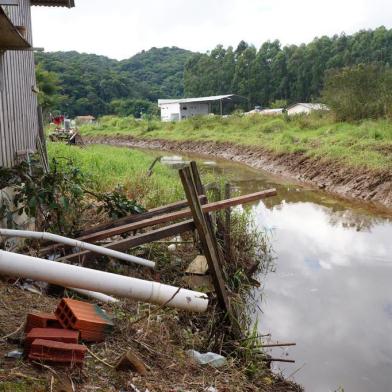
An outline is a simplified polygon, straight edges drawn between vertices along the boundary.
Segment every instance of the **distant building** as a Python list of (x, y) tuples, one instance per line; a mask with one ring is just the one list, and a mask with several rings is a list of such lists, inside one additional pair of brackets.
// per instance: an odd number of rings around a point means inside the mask
[(35, 74), (34, 56), (32, 48), (32, 35), (31, 6), (49, 6), (74, 7), (74, 0), (0, 0), (0, 167), (10, 167), (16, 164), (20, 158), (25, 158), (28, 153), (35, 151), (36, 139), (40, 129), (42, 130), (41, 138), (44, 132), (39, 125), (39, 115)]
[(269, 108), (263, 109), (258, 108), (260, 107), (256, 107), (255, 109), (245, 113), (245, 115), (251, 115), (255, 114), (267, 116), (274, 116), (283, 114), (284, 110), (283, 108), (267, 109)]
[(180, 121), (194, 116), (207, 115), (211, 113), (211, 107), (213, 103), (219, 103), (220, 109), (220, 114), (223, 114), (223, 106), (225, 102), (232, 102), (237, 98), (243, 98), (233, 94), (195, 98), (175, 99), (158, 99), (158, 105), (161, 111), (161, 120), (166, 122), (171, 121)]
[(75, 121), (77, 125), (86, 124), (93, 124), (95, 122), (96, 118), (94, 116), (90, 115), (85, 115), (87, 116), (77, 116), (75, 119)]
[(325, 104), (319, 103), (299, 103), (291, 105), (287, 109), (287, 114), (290, 115), (305, 114), (309, 114), (314, 111), (318, 111), (322, 110), (324, 111), (328, 111), (329, 109)]

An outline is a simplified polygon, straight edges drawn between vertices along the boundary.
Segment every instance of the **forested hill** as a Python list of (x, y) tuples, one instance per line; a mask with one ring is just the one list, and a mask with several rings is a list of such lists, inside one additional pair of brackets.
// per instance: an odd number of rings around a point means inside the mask
[(36, 54), (37, 72), (37, 80), (48, 80), (58, 86), (54, 99), (44, 103), (48, 109), (56, 109), (66, 112), (71, 116), (89, 113), (95, 115), (100, 115), (109, 113), (124, 114), (136, 114), (152, 110), (151, 102), (155, 102), (159, 98), (181, 97), (184, 93), (183, 80), (183, 74), (185, 63), (195, 53), (174, 47), (155, 48), (139, 53), (127, 60), (119, 61), (96, 55), (73, 52), (52, 52)]
[(46, 111), (56, 108), (72, 116), (86, 114), (101, 115), (105, 114), (132, 115), (139, 117), (141, 113), (157, 113), (156, 99), (161, 98), (170, 98), (186, 96), (201, 96), (234, 93), (247, 97), (251, 105), (274, 106), (295, 102), (319, 100), (321, 95), (326, 71), (358, 64), (377, 63), (388, 67), (392, 66), (392, 31), (382, 27), (373, 30), (361, 31), (351, 36), (343, 35), (317, 38), (308, 44), (283, 46), (277, 41), (267, 41), (258, 49), (242, 40), (236, 48), (219, 46), (206, 54), (195, 53), (174, 47), (154, 48), (140, 53), (127, 60), (117, 61), (101, 56), (68, 52), (42, 53), (36, 55), (37, 63), (37, 79), (41, 90), (40, 101)]
[(316, 38), (311, 43), (298, 46), (294, 45), (282, 47), (279, 41), (265, 42), (259, 50), (243, 41), (235, 48), (218, 46), (208, 54), (195, 54), (187, 64), (185, 70), (185, 92), (188, 96), (211, 95), (230, 93), (236, 93), (248, 98), (252, 105), (256, 104), (265, 106), (270, 105), (277, 100), (285, 100), (289, 102), (303, 102), (319, 99), (324, 80), (325, 72), (330, 69), (376, 62), (387, 66), (392, 65), (392, 30), (381, 27), (374, 30), (362, 31), (350, 36), (344, 35)]

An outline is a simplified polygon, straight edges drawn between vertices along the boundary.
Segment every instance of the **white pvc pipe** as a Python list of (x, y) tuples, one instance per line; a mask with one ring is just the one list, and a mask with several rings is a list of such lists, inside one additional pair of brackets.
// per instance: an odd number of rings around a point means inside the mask
[(87, 290), (76, 288), (70, 287), (66, 289), (72, 290), (80, 294), (85, 296), (96, 300), (103, 303), (117, 303), (120, 301), (117, 299), (112, 297), (105, 294)]
[(164, 305), (189, 311), (203, 312), (207, 309), (208, 303), (208, 297), (203, 293), (175, 287), (155, 282), (138, 279), (115, 274), (57, 262), (4, 251), (0, 250), (0, 273), (6, 275), (27, 278), (44, 281), (66, 287), (74, 287), (133, 299), (160, 305)]
[(135, 256), (126, 254), (121, 252), (84, 242), (54, 234), (46, 232), (41, 232), (18, 230), (4, 229), (0, 228), (0, 235), (9, 237), (32, 238), (40, 240), (45, 240), (54, 242), (61, 243), (74, 247), (89, 250), (93, 252), (102, 254), (111, 257), (152, 268), (155, 268), (155, 263), (151, 261)]

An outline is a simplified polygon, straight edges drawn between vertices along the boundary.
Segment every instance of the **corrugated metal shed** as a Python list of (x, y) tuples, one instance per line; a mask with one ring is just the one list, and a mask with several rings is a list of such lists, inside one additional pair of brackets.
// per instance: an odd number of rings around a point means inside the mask
[(33, 51), (29, 50), (32, 45), (31, 5), (70, 7), (74, 7), (74, 0), (19, 0), (19, 6), (8, 6), (0, 7), (0, 166), (12, 167), (18, 160), (18, 156), (35, 150), (36, 137), (38, 133), (38, 105), (35, 84), (36, 86), (34, 56)]
[[(0, 51), (0, 166), (11, 166), (15, 164), (18, 152), (35, 150), (35, 138), (38, 132), (37, 98), (32, 89), (35, 84), (35, 71), (33, 51), (11, 50)], [(25, 35), (25, 39), (30, 46), (32, 42), (31, 15), (30, 0), (19, 0), (19, 6), (5, 6), (4, 10), (7, 15), (10, 22), (15, 26), (24, 26), (26, 31)]]
[(31, 0), (31, 5), (36, 6), (47, 6), (62, 7), (66, 7), (71, 8), (75, 6), (74, 0)]

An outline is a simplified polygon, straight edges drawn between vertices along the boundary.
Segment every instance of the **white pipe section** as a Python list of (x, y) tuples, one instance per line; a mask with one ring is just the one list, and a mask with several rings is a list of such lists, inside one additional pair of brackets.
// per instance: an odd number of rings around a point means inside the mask
[(44, 281), (66, 287), (74, 287), (133, 299), (160, 305), (164, 305), (188, 311), (203, 312), (207, 309), (208, 303), (208, 297), (203, 293), (175, 287), (163, 284), (91, 269), (33, 257), (4, 251), (0, 250), (0, 273), (6, 275), (27, 278)]
[(19, 230), (4, 229), (0, 228), (0, 235), (3, 236), (9, 237), (32, 238), (40, 240), (44, 240), (61, 243), (74, 247), (89, 250), (93, 252), (102, 254), (107, 256), (117, 258), (129, 262), (134, 263), (148, 267), (155, 268), (155, 263), (151, 261), (135, 256), (126, 254), (121, 252), (84, 242), (54, 234), (45, 232), (39, 232)]
[(72, 290), (80, 294), (85, 296), (96, 300), (103, 303), (117, 303), (120, 301), (117, 299), (112, 297), (105, 294), (87, 290), (76, 288), (72, 288), (70, 287), (66, 289)]

